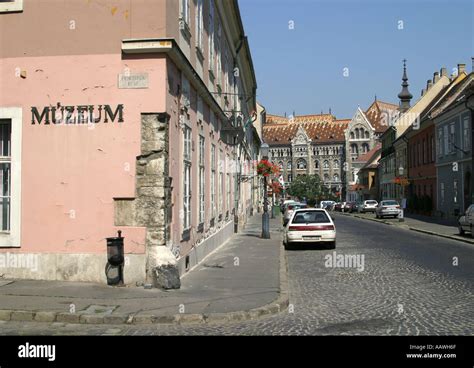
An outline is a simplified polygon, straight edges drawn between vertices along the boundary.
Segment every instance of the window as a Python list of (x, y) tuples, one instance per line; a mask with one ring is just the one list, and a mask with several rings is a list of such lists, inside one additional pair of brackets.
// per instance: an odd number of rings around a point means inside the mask
[(370, 138), (369, 132), (367, 131), (365, 131), (365, 138), (368, 139)]
[(10, 230), (10, 215), (11, 193), (11, 120), (2, 119), (0, 122), (0, 181), (1, 185), (0, 196), (0, 231), (9, 232)]
[(217, 71), (216, 69), (217, 76), (216, 74), (217, 80), (217, 84), (222, 87), (222, 64), (221, 59), (222, 61), (221, 48), (221, 37), (222, 29), (221, 24), (218, 19), (217, 22), (217, 32), (216, 53), (216, 57), (217, 65), (216, 64)]
[(226, 201), (227, 211), (230, 211), (231, 205), (231, 180), (230, 175), (227, 171), (226, 176)]
[(359, 128), (355, 129), (355, 135), (356, 139), (359, 139), (360, 138), (359, 129), (357, 129)]
[(458, 202), (458, 180), (454, 180), (453, 185), (453, 203), (457, 204)]
[(203, 122), (203, 101), (201, 97), (201, 96), (198, 95), (197, 98), (197, 118), (198, 122)]
[(426, 164), (427, 162), (427, 153), (428, 155), (427, 146), (427, 142), (424, 138), (423, 141), (423, 164)]
[(440, 129), (438, 129), (438, 133), (437, 140), (436, 150), (438, 154), (438, 157), (442, 156), (443, 154), (442, 150), (443, 146), (443, 131), (440, 127)]
[(211, 195), (210, 201), (211, 199), (211, 216), (214, 218), (216, 215), (216, 160), (217, 162), (216, 153), (216, 148), (215, 144), (212, 144), (211, 149), (211, 183), (210, 181), (211, 186), (210, 191), (211, 189), (210, 197)]
[(431, 154), (430, 152), (431, 156), (431, 162), (435, 162), (435, 150), (434, 135), (431, 135), (430, 139), (431, 143)]
[(210, 3), (209, 14), (209, 47), (209, 69), (210, 71), (214, 71), (214, 67), (215, 45), (215, 32), (214, 5), (214, 0), (210, 0), (209, 5)]
[(449, 127), (449, 153), (454, 153), (455, 139), (455, 127), (454, 123), (451, 123)]
[(290, 173), (288, 176), (288, 181), (287, 179), (288, 183), (290, 183), (292, 182), (292, 176)]
[(338, 174), (334, 174), (333, 179), (334, 182), (338, 182), (339, 181), (339, 177)]
[(325, 160), (323, 163), (323, 166), (324, 170), (329, 170), (330, 166), (329, 168), (329, 161)]
[(330, 178), (328, 174), (324, 174), (324, 182), (329, 182), (330, 180)]
[(203, 136), (199, 136), (199, 224), (204, 223), (205, 207), (205, 167), (204, 163), (205, 153), (205, 139)]
[(351, 154), (358, 154), (358, 148), (357, 144), (351, 144)]
[(287, 170), (292, 170), (292, 163), (290, 160), (287, 164)]
[(317, 159), (314, 163), (314, 165), (315, 169), (319, 169), (319, 162)]
[(21, 196), (21, 142), (22, 112), (22, 108), (0, 108), (0, 178), (1, 182), (0, 203), (0, 246), (5, 247), (20, 247)]
[(23, 11), (23, 0), (0, 0), (0, 13), (15, 12)]
[(444, 205), (445, 199), (445, 187), (444, 183), (440, 183), (440, 197), (441, 205)]
[(464, 150), (470, 150), (470, 137), (471, 133), (469, 125), (469, 120), (467, 116), (463, 121), (463, 146)]
[(297, 161), (297, 169), (301, 170), (305, 170), (307, 168), (307, 164), (305, 160), (303, 159), (301, 159)]
[(354, 132), (350, 132), (350, 138), (351, 140), (355, 139), (355, 137)]
[(189, 26), (190, 22), (190, 3), (189, 5), (190, 0), (181, 0), (180, 3), (180, 7), (181, 7), (180, 11), (181, 17), (180, 15), (180, 20), (184, 22), (186, 26), (190, 27)]
[(366, 143), (365, 142), (362, 146), (362, 152), (365, 153), (369, 152), (369, 145)]
[(181, 101), (182, 107), (186, 109), (187, 111), (190, 107), (190, 95), (191, 93), (189, 80), (185, 77), (183, 72), (182, 77), (182, 82)]
[(183, 205), (183, 226), (184, 230), (188, 230), (191, 226), (191, 129), (186, 125), (183, 130), (184, 150), (183, 161), (184, 159), (184, 169), (183, 176), (184, 182)]
[(202, 55), (203, 45), (203, 27), (204, 29), (203, 22), (203, 0), (197, 0), (196, 15), (196, 47), (201, 53)]
[(218, 193), (218, 207), (219, 215), (222, 215), (223, 209), (223, 200), (224, 200), (223, 196), (224, 180), (223, 175), (224, 161), (224, 157), (223, 152), (224, 151), (220, 150), (219, 167), (219, 172)]
[(334, 165), (333, 168), (335, 169), (339, 169), (339, 162), (338, 160), (334, 160), (333, 165)]
[(450, 153), (449, 136), (448, 127), (446, 124), (443, 128), (444, 147), (444, 153), (446, 154)]

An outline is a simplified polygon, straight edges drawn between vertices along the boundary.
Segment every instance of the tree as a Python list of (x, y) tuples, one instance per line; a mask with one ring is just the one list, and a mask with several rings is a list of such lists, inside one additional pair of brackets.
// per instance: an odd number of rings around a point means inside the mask
[(295, 178), (291, 183), (287, 191), (291, 196), (297, 197), (301, 199), (305, 198), (307, 200), (308, 204), (315, 203), (319, 200), (327, 198), (329, 191), (327, 188), (322, 185), (319, 176), (315, 175), (303, 175)]

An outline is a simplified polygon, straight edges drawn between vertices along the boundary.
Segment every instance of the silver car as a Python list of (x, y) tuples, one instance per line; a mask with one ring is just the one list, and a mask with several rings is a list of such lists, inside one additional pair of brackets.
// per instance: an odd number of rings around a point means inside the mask
[(357, 210), (361, 213), (370, 212), (376, 212), (376, 209), (378, 205), (378, 202), (374, 200), (366, 200), (362, 203), (361, 203)]
[(286, 207), (285, 212), (283, 218), (283, 225), (286, 226), (294, 211), (298, 209), (302, 209), (307, 208), (307, 205), (302, 203), (294, 202), (296, 203), (289, 203)]
[(465, 231), (467, 231), (471, 233), (471, 237), (474, 237), (473, 227), (474, 223), (474, 205), (470, 205), (463, 215), (459, 218), (458, 223), (459, 234), (464, 236)]
[(398, 202), (394, 200), (384, 200), (380, 202), (376, 208), (375, 212), (376, 214), (376, 218), (392, 217), (394, 218), (398, 217), (401, 211), (400, 206)]

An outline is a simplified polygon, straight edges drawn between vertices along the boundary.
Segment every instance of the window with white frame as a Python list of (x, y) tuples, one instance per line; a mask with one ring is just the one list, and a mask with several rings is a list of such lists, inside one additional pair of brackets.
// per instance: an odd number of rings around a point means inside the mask
[(228, 171), (226, 174), (226, 201), (227, 211), (231, 212), (230, 211), (231, 207), (231, 179), (230, 174)]
[(440, 129), (438, 129), (437, 141), (436, 146), (436, 150), (438, 154), (438, 157), (441, 157), (443, 154), (443, 131), (440, 127)]
[(0, 122), (0, 183), (1, 187), (0, 194), (0, 231), (5, 232), (10, 232), (11, 195), (11, 129), (12, 127), (11, 120), (7, 119), (2, 119)]
[(181, 104), (184, 109), (188, 110), (190, 107), (191, 102), (190, 101), (191, 92), (190, 83), (188, 79), (182, 73), (182, 83), (181, 100)]
[(214, 4), (214, 0), (210, 0), (209, 5), (210, 6), (209, 11), (209, 31), (208, 35), (209, 39), (208, 38), (209, 44), (209, 70), (213, 72), (215, 64), (214, 65), (215, 59), (214, 61), (215, 51), (215, 27)]
[(464, 150), (470, 150), (471, 131), (470, 129), (469, 118), (467, 117), (465, 117), (463, 121), (463, 146)]
[(0, 197), (0, 246), (5, 247), (21, 247), (20, 237), (21, 207), (21, 168), (22, 108), (0, 108), (0, 182), (1, 186)]
[(435, 150), (434, 135), (431, 135), (430, 139), (431, 143), (431, 162), (435, 162)]
[(203, 101), (201, 97), (201, 96), (198, 95), (197, 98), (197, 118), (198, 122), (203, 122)]
[(191, 144), (192, 146), (191, 137), (192, 130), (186, 125), (183, 129), (184, 152), (183, 157), (183, 179), (184, 184), (183, 197), (183, 224), (184, 230), (188, 230), (191, 226), (191, 158)]
[(23, 11), (23, 0), (0, 0), (0, 13), (14, 12), (18, 12)]
[(210, 183), (211, 185), (210, 192), (211, 199), (210, 197), (211, 203), (211, 216), (213, 219), (216, 215), (216, 160), (217, 162), (216, 153), (216, 148), (215, 144), (211, 144), (211, 179)]
[(453, 185), (453, 203), (457, 204), (458, 202), (458, 180), (454, 180)]
[(222, 215), (223, 209), (223, 202), (224, 198), (223, 197), (224, 179), (223, 175), (224, 175), (223, 171), (224, 167), (224, 155), (222, 150), (220, 150), (219, 161), (218, 166), (219, 164), (219, 172), (218, 193), (218, 207), (219, 215)]
[(217, 20), (217, 29), (216, 50), (216, 60), (217, 64), (216, 66), (217, 70), (216, 71), (217, 75), (216, 76), (218, 85), (222, 86), (222, 64), (221, 59), (222, 61), (221, 48), (221, 37), (222, 29), (221, 24), (219, 20)]
[(203, 136), (199, 136), (199, 224), (204, 223), (205, 218), (205, 159), (204, 161), (205, 155), (205, 139)]
[(180, 20), (183, 21), (189, 28), (190, 20), (190, 0), (180, 0)]
[(198, 50), (202, 53), (203, 49), (203, 33), (204, 29), (203, 20), (203, 0), (197, 0), (196, 13), (196, 46)]
[(449, 135), (449, 129), (448, 125), (445, 125), (443, 128), (444, 147), (444, 153), (446, 154), (450, 153)]
[(453, 123), (451, 123), (449, 127), (449, 151), (450, 153), (454, 153), (455, 151), (455, 124)]

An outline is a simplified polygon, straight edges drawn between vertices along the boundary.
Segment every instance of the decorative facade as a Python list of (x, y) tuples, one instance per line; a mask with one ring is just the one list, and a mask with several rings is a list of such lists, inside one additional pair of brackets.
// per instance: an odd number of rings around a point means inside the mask
[(267, 115), (267, 122), (264, 127), (264, 141), (270, 145), (270, 159), (280, 166), (285, 183), (290, 183), (296, 176), (317, 174), (323, 183), (335, 193), (342, 191), (345, 157), (345, 132), (350, 120), (337, 120), (332, 114), (322, 114), (320, 115), (312, 115), (284, 117), (272, 115)]

